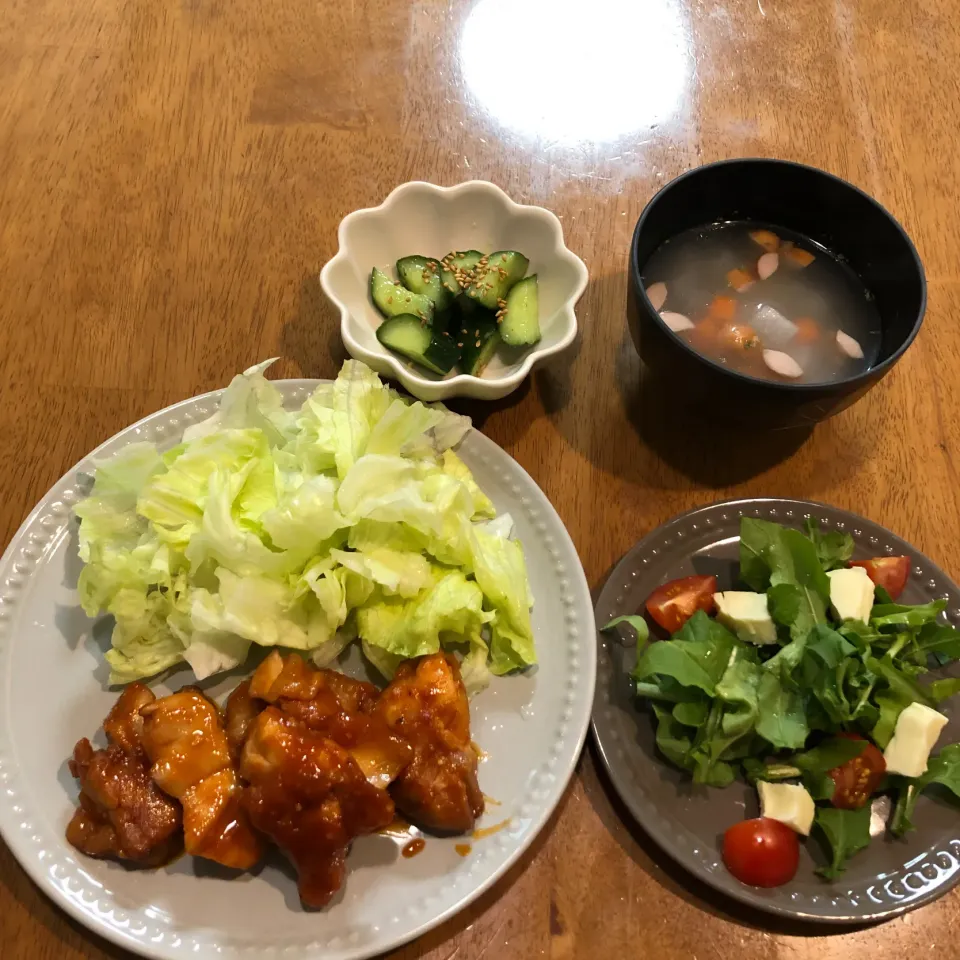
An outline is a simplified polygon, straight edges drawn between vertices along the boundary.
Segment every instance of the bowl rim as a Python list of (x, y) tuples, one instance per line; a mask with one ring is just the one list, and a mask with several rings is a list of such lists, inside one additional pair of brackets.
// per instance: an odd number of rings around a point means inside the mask
[[(745, 157), (720, 160), (698, 166), (686, 171), (674, 178), (658, 190), (644, 207), (635, 227), (631, 242), (629, 272), (637, 293), (662, 329), (689, 355), (712, 370), (742, 383), (757, 385), (783, 392), (815, 393), (853, 388), (868, 384), (883, 376), (900, 358), (913, 342), (918, 334), (925, 315), (927, 302), (927, 284), (924, 268), (915, 245), (898, 220), (876, 199), (845, 179), (820, 168), (794, 161), (765, 157)], [(920, 287), (920, 301), (915, 322), (903, 342), (887, 359), (860, 372), (841, 379), (816, 383), (797, 383), (764, 379), (734, 370), (707, 357), (694, 349), (666, 325), (646, 295), (637, 252), (641, 232), (652, 209), (665, 194), (682, 182), (719, 167), (751, 164), (763, 164), (777, 167), (794, 168), (834, 181), (863, 198), (878, 209), (889, 221), (900, 235), (916, 269)]]
[[(515, 201), (501, 188), (488, 180), (474, 179), (446, 187), (420, 180), (409, 181), (394, 187), (380, 204), (352, 211), (341, 220), (337, 230), (338, 250), (324, 265), (320, 273), (320, 285), (328, 299), (339, 309), (341, 338), (352, 355), (365, 360), (385, 360), (395, 377), (409, 390), (411, 385), (451, 396), (460, 388), (484, 383), (492, 390), (506, 386), (513, 390), (529, 375), (535, 364), (568, 348), (576, 340), (578, 325), (574, 307), (585, 291), (589, 278), (589, 271), (582, 259), (565, 245), (561, 220), (550, 209), (534, 204), (523, 204)], [(558, 309), (557, 314), (569, 317), (569, 327), (555, 344), (541, 347), (534, 344), (517, 369), (499, 377), (479, 377), (463, 373), (447, 378), (429, 378), (413, 370), (388, 351), (374, 352), (357, 342), (348, 327), (353, 318), (349, 307), (337, 295), (330, 281), (334, 265), (342, 258), (346, 259), (346, 233), (351, 221), (386, 209), (406, 193), (425, 192), (448, 196), (472, 191), (477, 191), (495, 195), (511, 212), (530, 211), (551, 227), (555, 243), (555, 255), (570, 262), (578, 276), (576, 287)]]

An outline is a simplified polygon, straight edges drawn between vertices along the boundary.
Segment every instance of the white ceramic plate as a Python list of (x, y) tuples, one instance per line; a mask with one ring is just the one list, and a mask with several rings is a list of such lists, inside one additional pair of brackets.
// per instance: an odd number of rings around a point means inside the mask
[[(450, 188), (416, 181), (398, 186), (379, 206), (355, 211), (342, 220), (338, 230), (339, 251), (322, 269), (320, 280), (325, 293), (341, 312), (341, 336), (348, 353), (385, 376), (398, 379), (411, 394), (427, 402), (458, 396), (497, 400), (516, 389), (537, 363), (571, 346), (578, 330), (574, 307), (587, 286), (588, 272), (583, 262), (564, 245), (561, 222), (548, 209), (516, 203), (496, 185), (486, 181), (469, 181)], [(395, 263), (399, 258), (411, 255), (442, 257), (449, 251), (474, 248), (485, 252), (510, 249), (520, 251), (530, 259), (529, 274), (537, 274), (542, 340), (528, 348), (501, 348), (479, 377), (453, 372), (444, 377), (435, 376), (383, 347), (376, 337), (376, 328), (384, 321), (370, 299), (369, 280), (373, 266), (396, 278)]]
[[(510, 510), (525, 549), (536, 606), (532, 617), (541, 664), (528, 675), (497, 679), (470, 704), (474, 738), (488, 755), (480, 770), (481, 788), (501, 806), (489, 806), (480, 826), (510, 821), (500, 832), (473, 842), (472, 853), (461, 858), (453, 847), (465, 838), (428, 839), (424, 852), (412, 859), (401, 859), (397, 841), (379, 836), (360, 839), (350, 852), (345, 889), (324, 912), (302, 910), (292, 873), (277, 856), (256, 872), (232, 878), (212, 864), (186, 857), (159, 871), (142, 871), (83, 857), (65, 843), (64, 830), (75, 806), (76, 788), (65, 763), (77, 738), (95, 733), (117, 695), (104, 687), (106, 673), (99, 644), (110, 643), (78, 607), (75, 586), (79, 565), (70, 508), (82, 495), (83, 479), (94, 457), (104, 457), (136, 439), (172, 445), (186, 426), (212, 414), (219, 393), (211, 393), (167, 408), (120, 432), (60, 480), (27, 518), (0, 563), (0, 833), (30, 876), (58, 905), (93, 931), (149, 958), (266, 958), (344, 960), (371, 957), (418, 936), (458, 912), (498, 879), (532, 842), (561, 797), (582, 747), (592, 704), (596, 661), (592, 602), (575, 548), (553, 508), (531, 478), (501, 449), (475, 430), (467, 435), (459, 452), (500, 511)], [(298, 405), (318, 381), (277, 381), (289, 405)], [(155, 690), (177, 689), (191, 678), (182, 670)], [(236, 683), (230, 679), (208, 689), (217, 697)]]

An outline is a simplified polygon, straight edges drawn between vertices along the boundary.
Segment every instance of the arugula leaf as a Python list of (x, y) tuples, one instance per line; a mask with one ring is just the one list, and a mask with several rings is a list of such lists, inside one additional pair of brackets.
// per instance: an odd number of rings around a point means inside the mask
[(658, 749), (670, 762), (681, 769), (692, 770), (692, 765), (690, 755), (693, 743), (692, 735), (688, 729), (674, 719), (670, 711), (664, 709), (654, 702), (653, 709), (658, 721), (655, 739)]
[(814, 547), (810, 540), (798, 531), (784, 527), (781, 533), (781, 539), (791, 562), (779, 569), (773, 569), (771, 575), (771, 585), (775, 586), (779, 583), (793, 583), (800, 587), (802, 594), (801, 614), (809, 617), (816, 623), (826, 623), (826, 611), (830, 593), (829, 580), (820, 564)]
[(803, 784), (814, 801), (831, 801), (836, 790), (836, 784), (833, 778), (827, 774), (806, 774), (803, 778)]
[(724, 756), (729, 756), (736, 744), (753, 733), (759, 713), (757, 690), (760, 674), (755, 650), (741, 645), (733, 651), (728, 666), (716, 687), (716, 699), (705, 724), (701, 729), (694, 747), (696, 758), (695, 781), (706, 782), (714, 765)]
[(936, 701), (930, 692), (886, 659), (879, 659), (872, 657), (868, 657), (865, 662), (869, 670), (878, 675), (886, 682), (891, 694), (901, 700), (905, 706), (913, 702), (920, 702), (931, 707), (936, 706)]
[(928, 688), (930, 695), (938, 704), (959, 692), (960, 692), (960, 678), (944, 678), (932, 682)]
[(625, 623), (632, 627), (636, 633), (636, 652), (638, 660), (644, 648), (647, 644), (649, 640), (649, 627), (645, 618), (641, 615), (624, 615), (613, 619), (600, 629), (603, 631), (607, 631), (623, 623)]
[(623, 623), (627, 623), (635, 630), (637, 637), (638, 654), (644, 645), (648, 642), (649, 636), (649, 627), (645, 618), (641, 615), (623, 615), (612, 620), (600, 629), (606, 631), (615, 627)]
[(767, 591), (768, 610), (774, 622), (788, 628), (793, 641), (803, 641), (817, 622), (811, 614), (811, 610), (805, 602), (804, 593), (797, 584), (781, 583), (770, 587)]
[(869, 654), (874, 643), (883, 639), (883, 635), (869, 625), (857, 620), (847, 620), (835, 629), (853, 648), (862, 653)]
[(950, 626), (937, 622), (932, 622), (924, 625), (916, 635), (916, 646), (925, 655), (933, 655), (942, 665), (960, 658), (960, 631)]
[(698, 729), (706, 722), (710, 708), (709, 702), (705, 699), (677, 703), (672, 712), (674, 719), (684, 726)]
[(891, 832), (899, 837), (915, 828), (911, 821), (917, 800), (921, 792), (930, 784), (939, 784), (947, 788), (960, 799), (960, 743), (954, 743), (944, 747), (936, 757), (930, 759), (926, 772), (920, 777), (910, 780), (904, 780), (899, 789), (897, 802), (890, 823)]
[(800, 778), (802, 771), (797, 767), (785, 762), (766, 763), (754, 757), (748, 757), (743, 760), (742, 764), (745, 776), (750, 783), (755, 785), (760, 780), (771, 782), (775, 782)]
[(695, 687), (685, 687), (672, 677), (658, 677), (652, 682), (636, 681), (636, 692), (639, 697), (670, 703), (680, 703), (695, 702), (703, 697), (703, 693)]
[(756, 731), (776, 749), (790, 748), (795, 749), (803, 746), (810, 733), (810, 729), (807, 723), (803, 696), (796, 690), (787, 689), (775, 673), (765, 670), (760, 680), (757, 693), (759, 716), (756, 726)]
[(671, 677), (684, 686), (697, 687), (713, 697), (716, 685), (727, 666), (733, 649), (739, 642), (727, 629), (698, 610), (672, 639), (651, 644), (644, 649), (633, 675), (638, 682), (654, 676)]
[(893, 626), (922, 627), (934, 622), (947, 605), (945, 600), (940, 599), (921, 605), (910, 606), (893, 603), (875, 604), (870, 615), (870, 625), (877, 629)]
[(690, 729), (677, 721), (669, 711), (654, 702), (653, 708), (658, 721), (656, 733), (656, 744), (661, 753), (673, 764), (683, 770), (691, 771), (696, 782), (718, 787), (728, 786), (734, 779), (734, 770), (730, 764), (720, 761), (707, 765), (702, 764), (694, 746), (694, 737)]
[(806, 704), (809, 727), (835, 733), (837, 728), (854, 723), (862, 724), (876, 710), (869, 701), (874, 680), (869, 676), (861, 660), (853, 655), (855, 648), (839, 632), (821, 623), (811, 632), (798, 668), (794, 672), (795, 680), (807, 696)]
[(854, 552), (854, 542), (852, 537), (849, 533), (838, 531), (821, 532), (816, 521), (811, 518), (804, 521), (807, 535), (815, 547), (819, 561), (824, 571), (845, 567)]
[(893, 735), (899, 714), (913, 702), (919, 702), (931, 707), (936, 706), (937, 701), (931, 693), (888, 660), (868, 657), (865, 665), (886, 685), (886, 689), (876, 694), (874, 699), (879, 711), (878, 718), (871, 732), (871, 737), (881, 749), (885, 749)]
[(720, 756), (723, 761), (740, 761), (751, 756), (764, 755), (769, 749), (769, 745), (760, 737), (754, 731), (747, 736), (740, 738), (724, 750)]
[(806, 773), (818, 775), (825, 774), (859, 756), (868, 747), (868, 741), (841, 737), (833, 737), (824, 740), (814, 748), (794, 755), (786, 761), (794, 765)]
[(814, 800), (830, 800), (836, 789), (835, 782), (829, 774), (835, 768), (858, 756), (867, 746), (867, 741), (844, 738), (827, 738), (816, 747), (768, 764), (751, 757), (744, 760), (742, 764), (747, 779), (752, 783), (762, 780), (773, 782), (800, 778)]
[(798, 531), (755, 518), (746, 517), (741, 520), (740, 535), (740, 578), (757, 592), (787, 584), (793, 590), (775, 590), (773, 599), (779, 622), (791, 626), (794, 639), (814, 623), (826, 623), (826, 610), (829, 599), (829, 581), (820, 562), (813, 542)]
[(835, 668), (854, 652), (855, 648), (841, 633), (824, 624), (819, 624), (814, 628), (806, 646), (806, 650), (809, 656), (814, 657), (831, 670)]
[(775, 524), (752, 518), (745, 517), (741, 520), (739, 546), (740, 578), (747, 586), (760, 593), (769, 586), (772, 562), (771, 555), (775, 545), (780, 543), (779, 535), (782, 528)]
[(875, 604), (893, 604), (893, 599), (888, 592), (883, 586), (876, 584), (874, 588), (875, 600)]
[(878, 718), (871, 731), (871, 737), (881, 750), (886, 748), (893, 736), (899, 715), (909, 704), (890, 694), (879, 694), (874, 697), (879, 710)]
[(871, 806), (868, 804), (858, 810), (850, 810), (827, 807), (818, 807), (814, 824), (819, 829), (826, 841), (827, 849), (831, 856), (830, 864), (817, 870), (818, 874), (828, 880), (836, 879), (843, 873), (850, 857), (870, 844), (870, 834)]
[(713, 619), (701, 610), (697, 610), (687, 621), (680, 630), (673, 635), (670, 642), (680, 641), (697, 642), (709, 645), (713, 643), (723, 646), (729, 642), (738, 643), (735, 635), (718, 621)]

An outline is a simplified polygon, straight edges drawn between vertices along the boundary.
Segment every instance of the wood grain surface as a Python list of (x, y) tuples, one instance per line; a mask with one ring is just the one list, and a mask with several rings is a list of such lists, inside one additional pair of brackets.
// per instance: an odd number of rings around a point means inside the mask
[[(946, 0), (904, 5), (881, 0), (516, 0), (136, 0), (5, 0), (0, 15), (0, 546), (52, 482), (91, 448), (130, 422), (166, 404), (220, 385), (254, 360), (280, 353), (278, 376), (331, 376), (343, 359), (335, 314), (318, 289), (317, 271), (336, 250), (336, 224), (350, 210), (378, 203), (397, 184), (417, 178), (450, 185), (472, 177), (493, 180), (519, 201), (547, 205), (562, 218), (568, 245), (587, 262), (592, 278), (578, 311), (582, 333), (576, 346), (501, 403), (457, 405), (535, 477), (571, 531), (592, 588), (638, 537), (679, 511), (733, 494), (807, 496), (857, 511), (890, 527), (959, 578), (960, 454), (960, 205), (959, 6)], [(628, 241), (641, 209), (660, 185), (699, 162), (764, 154), (819, 165), (862, 186), (897, 216), (918, 245), (929, 279), (927, 322), (915, 346), (869, 397), (796, 443), (716, 433), (676, 420), (666, 399), (645, 394), (624, 317)], [(588, 746), (558, 812), (523, 861), (476, 905), (394, 957), (439, 959), (636, 957), (663, 960), (819, 960), (957, 955), (960, 889), (929, 907), (877, 928), (834, 934), (815, 928), (785, 928), (729, 906), (676, 869), (625, 819)], [(5, 960), (98, 960), (123, 954), (64, 918), (33, 886), (0, 843), (0, 956)]]

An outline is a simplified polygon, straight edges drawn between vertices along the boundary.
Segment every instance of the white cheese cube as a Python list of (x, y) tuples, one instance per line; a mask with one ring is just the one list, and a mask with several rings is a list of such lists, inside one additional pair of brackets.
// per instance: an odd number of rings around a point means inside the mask
[(713, 594), (718, 610), (717, 619), (738, 635), (741, 640), (761, 645), (775, 643), (777, 639), (776, 628), (769, 613), (766, 595), (744, 591), (728, 591)]
[(861, 566), (828, 571), (827, 575), (830, 581), (830, 601), (836, 616), (842, 620), (853, 619), (868, 622), (874, 601), (874, 585), (867, 573)]
[(923, 704), (915, 702), (904, 709), (899, 715), (893, 736), (884, 752), (887, 772), (912, 778), (920, 776), (926, 772), (929, 755), (943, 728), (949, 722), (947, 717)]
[(815, 804), (809, 792), (801, 785), (760, 781), (757, 785), (760, 800), (761, 816), (778, 820), (800, 834), (808, 836), (812, 827), (815, 815)]

